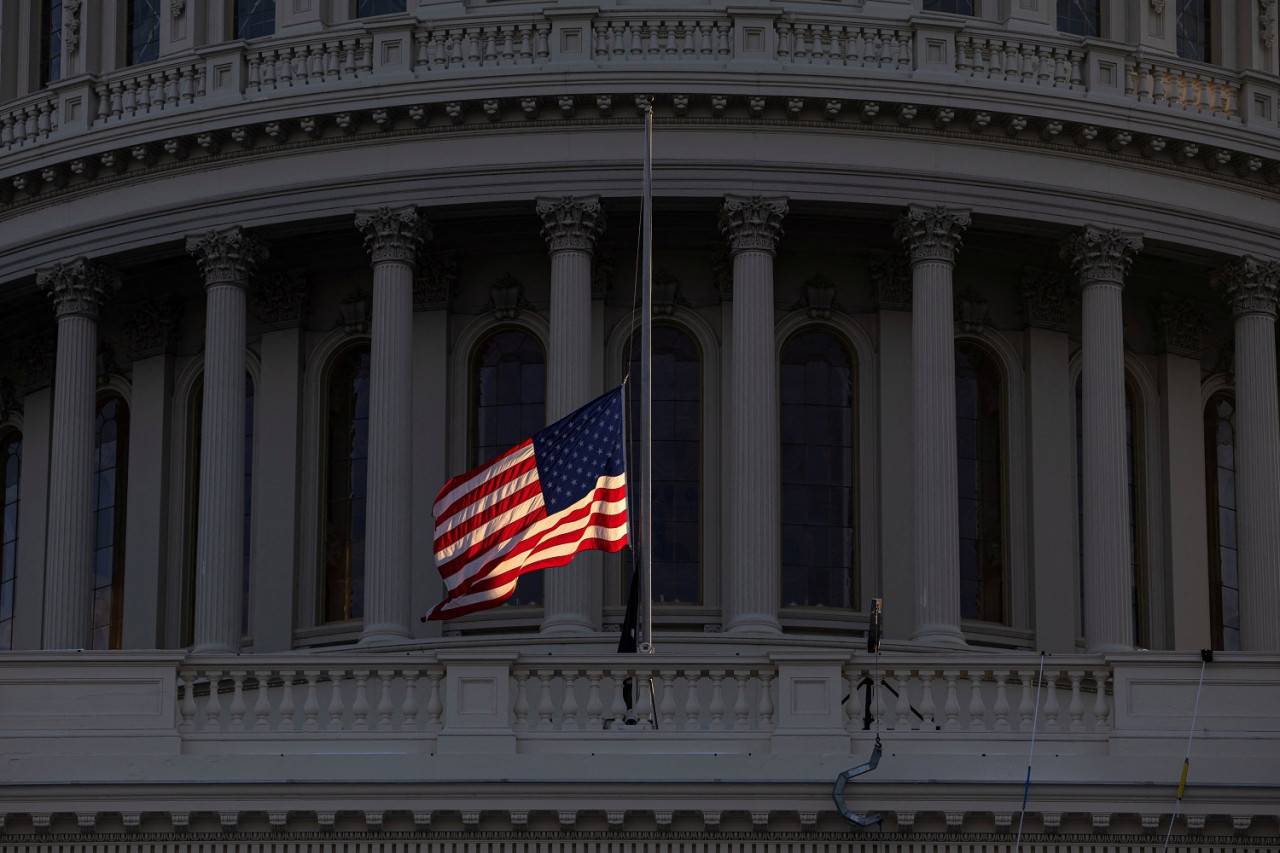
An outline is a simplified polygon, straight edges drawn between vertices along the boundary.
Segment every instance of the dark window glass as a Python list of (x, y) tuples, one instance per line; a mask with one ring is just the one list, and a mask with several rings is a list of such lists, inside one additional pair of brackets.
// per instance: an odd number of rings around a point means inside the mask
[(92, 635), (91, 649), (119, 649), (122, 645), (125, 542), (125, 508), (129, 414), (127, 405), (120, 396), (110, 395), (99, 400), (95, 428), (95, 444), (93, 525), (94, 529)]
[(62, 38), (62, 0), (42, 0), (40, 7), (41, 60), (41, 84), (47, 85), (60, 79), (61, 73)]
[(855, 513), (855, 401), (853, 360), (845, 346), (833, 335), (823, 330), (807, 330), (792, 336), (782, 349), (780, 368), (782, 598), (784, 605), (854, 608), (858, 606)]
[(959, 343), (955, 345), (957, 441), (961, 611), (962, 618), (997, 623), (1005, 622), (1004, 591), (1005, 563), (1003, 485), (1003, 382), (996, 361), (979, 346), (969, 343)]
[[(701, 517), (700, 494), (702, 462), (701, 449), (701, 357), (696, 343), (685, 331), (672, 326), (657, 325), (652, 329), (652, 498), (651, 502), (653, 541), (650, 549), (654, 603), (700, 604), (703, 600), (701, 577)], [(627, 409), (630, 444), (628, 454), (639, 466), (638, 427), (639, 399), (636, 395), (641, 377), (640, 342), (638, 334), (631, 341)], [(636, 484), (635, 506), (644, 500)]]
[(235, 0), (234, 9), (234, 37), (238, 39), (251, 39), (271, 35), (275, 32), (275, 0)]
[(15, 605), (16, 563), (18, 536), (22, 435), (16, 431), (9, 431), (0, 437), (0, 480), (3, 484), (3, 539), (0, 554), (0, 650), (12, 649), (12, 630)]
[(1057, 29), (1062, 32), (1083, 36), (1099, 36), (1101, 31), (1100, 0), (1057, 0)]
[[(1129, 507), (1131, 602), (1134, 646), (1141, 647), (1148, 635), (1143, 605), (1144, 580), (1142, 531), (1140, 521), (1143, 516), (1141, 484), (1143, 475), (1140, 435), (1141, 426), (1133, 392), (1126, 383), (1125, 392), (1125, 430), (1127, 469), (1127, 488)], [(1083, 468), (1082, 378), (1076, 381), (1076, 446), (1078, 514), (1078, 564), (1081, 568), (1081, 595), (1080, 608), (1082, 629), (1087, 633), (1083, 569), (1084, 557), (1083, 506), (1084, 501)]]
[(138, 64), (156, 60), (159, 55), (160, 0), (128, 0), (127, 33), (127, 56), (128, 64)]
[(975, 0), (923, 0), (923, 10), (959, 14), (972, 16), (976, 14), (975, 5)]
[(368, 441), (370, 346), (364, 344), (349, 348), (335, 359), (330, 368), (327, 386), (325, 473), (325, 516), (323, 548), (324, 569), (322, 599), (322, 618), (327, 623), (362, 618), (365, 573), (364, 558)]
[(1236, 433), (1234, 400), (1231, 394), (1220, 392), (1212, 396), (1206, 407), (1204, 422), (1209, 545), (1208, 564), (1209, 568), (1210, 612), (1213, 648), (1217, 650), (1240, 650), (1239, 591), (1237, 564), (1235, 463), (1235, 447)]
[(406, 0), (356, 0), (356, 17), (360, 18), (406, 11)]
[[(545, 357), (542, 347), (533, 335), (518, 329), (506, 329), (495, 333), (478, 348), (473, 367), (473, 412), (471, 465), (479, 465), (495, 457), (534, 434), (545, 426)], [(520, 576), (514, 592), (505, 604), (512, 606), (541, 604), (543, 599), (543, 583), (541, 571)]]
[(1176, 47), (1178, 55), (1185, 58), (1205, 62), (1211, 61), (1211, 17), (1210, 0), (1176, 0)]

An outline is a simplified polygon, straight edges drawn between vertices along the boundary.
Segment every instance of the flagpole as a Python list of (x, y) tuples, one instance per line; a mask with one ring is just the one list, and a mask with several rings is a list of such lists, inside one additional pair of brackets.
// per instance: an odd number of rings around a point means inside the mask
[(638, 634), (637, 653), (650, 655), (653, 651), (652, 634), (652, 443), (651, 438), (652, 404), (652, 150), (653, 109), (651, 101), (644, 105), (645, 143), (643, 173), (641, 255), (641, 275), (642, 297), (640, 411), (641, 522), (638, 570), (640, 574)]

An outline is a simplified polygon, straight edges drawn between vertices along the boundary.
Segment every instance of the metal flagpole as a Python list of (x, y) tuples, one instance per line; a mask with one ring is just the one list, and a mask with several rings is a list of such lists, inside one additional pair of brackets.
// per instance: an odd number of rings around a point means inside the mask
[(645, 143), (643, 172), (641, 277), (642, 297), (640, 411), (641, 520), (639, 562), (636, 570), (640, 572), (638, 643), (637, 652), (641, 654), (653, 653), (652, 632), (652, 443), (651, 439), (652, 407), (652, 142), (653, 113), (651, 101), (644, 105)]

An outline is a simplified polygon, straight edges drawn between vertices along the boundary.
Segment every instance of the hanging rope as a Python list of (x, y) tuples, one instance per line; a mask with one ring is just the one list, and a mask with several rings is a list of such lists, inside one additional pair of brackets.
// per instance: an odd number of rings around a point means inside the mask
[(1212, 661), (1212, 651), (1204, 648), (1201, 652), (1202, 663), (1193, 710), (1193, 715), (1187, 743), (1186, 752), (1176, 795), (1175, 803), (1168, 830), (1162, 851), (1167, 852), (1174, 825), (1180, 812), (1180, 807), (1184, 794), (1189, 768), (1189, 762), (1203, 684), (1204, 675), (1207, 663)]
[(1040, 704), (1040, 695), (1043, 682), (1043, 677), (1045, 658), (1045, 651), (1040, 651), (1040, 663), (1033, 716), (1033, 727), (1031, 737), (1026, 777), (1024, 785), (1024, 793), (1015, 845), (1015, 853), (1020, 852), (1020, 845), (1029, 794), (1032, 762), (1034, 754), (1035, 742), (1038, 723), (1038, 715)]

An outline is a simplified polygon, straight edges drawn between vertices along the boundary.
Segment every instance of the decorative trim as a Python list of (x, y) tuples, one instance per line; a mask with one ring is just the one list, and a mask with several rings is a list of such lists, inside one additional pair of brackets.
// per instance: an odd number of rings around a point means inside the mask
[(1162, 347), (1171, 354), (1188, 357), (1198, 357), (1201, 350), (1201, 338), (1207, 328), (1205, 312), (1201, 304), (1192, 299), (1165, 291), (1154, 309), (1157, 328), (1157, 338)]
[(1269, 52), (1275, 44), (1277, 31), (1276, 0), (1258, 0), (1259, 12), (1259, 34), (1263, 47)]
[(687, 301), (682, 298), (680, 291), (680, 283), (674, 274), (664, 268), (655, 269), (652, 275), (652, 308), (654, 316), (670, 316), (674, 314), (677, 305), (688, 306)]
[(800, 300), (792, 306), (792, 310), (805, 309), (808, 317), (815, 319), (829, 319), (833, 310), (839, 308), (836, 298), (836, 287), (835, 282), (822, 273), (817, 273), (805, 281), (802, 285), (802, 294)]
[(971, 223), (969, 210), (948, 208), (943, 206), (929, 207), (911, 204), (895, 225), (894, 236), (906, 246), (912, 264), (927, 261), (954, 263), (955, 255), (961, 245), (963, 232)]
[(193, 255), (204, 279), (205, 286), (230, 285), (245, 287), (253, 272), (269, 255), (266, 244), (255, 235), (238, 226), (230, 226), (187, 237), (186, 250)]
[(170, 0), (170, 11), (173, 18), (177, 19), (182, 17), (186, 10), (186, 0)]
[(490, 289), (490, 298), (484, 307), (485, 311), (495, 313), (498, 319), (506, 320), (515, 319), (524, 310), (533, 307), (524, 297), (524, 283), (510, 273), (505, 273), (494, 282)]
[(721, 233), (728, 242), (731, 256), (747, 251), (759, 251), (774, 255), (777, 241), (783, 233), (781, 223), (788, 211), (787, 199), (780, 197), (767, 198), (759, 196), (750, 197), (731, 195), (726, 195), (720, 211), (718, 226)]
[(176, 342), (179, 329), (177, 311), (171, 297), (165, 295), (152, 300), (130, 306), (122, 323), (129, 338), (127, 353), (132, 362), (169, 352)]
[(1249, 314), (1261, 314), (1275, 318), (1277, 312), (1277, 286), (1280, 281), (1280, 262), (1263, 260), (1246, 255), (1220, 269), (1211, 276), (1211, 287), (1222, 292), (1237, 318)]
[(989, 301), (983, 295), (974, 289), (970, 288), (955, 295), (953, 309), (957, 332), (979, 336), (988, 324)]
[(1109, 282), (1123, 285), (1125, 276), (1134, 256), (1143, 249), (1143, 240), (1139, 233), (1116, 228), (1108, 229), (1088, 225), (1062, 242), (1059, 255), (1068, 261), (1079, 277), (1082, 287), (1095, 282)]
[(535, 210), (544, 223), (540, 233), (546, 241), (550, 253), (565, 251), (579, 251), (592, 254), (597, 239), (604, 231), (606, 223), (604, 211), (598, 195), (578, 198), (567, 196), (557, 199), (538, 199)]
[(909, 262), (904, 254), (897, 252), (884, 254), (872, 260), (870, 266), (870, 273), (879, 309), (910, 310), (912, 302), (912, 285)]
[(1025, 268), (1020, 291), (1022, 296), (1025, 315), (1030, 326), (1057, 331), (1065, 331), (1074, 305), (1071, 279), (1065, 272), (1056, 270), (1049, 271)]
[(424, 241), (431, 238), (431, 228), (427, 220), (419, 215), (416, 207), (395, 208), (383, 207), (374, 210), (357, 210), (355, 222), (355, 227), (363, 233), (365, 246), (374, 265), (385, 262), (398, 262), (416, 266), (417, 252)]
[(69, 55), (77, 52), (80, 39), (80, 14), (83, 0), (64, 0), (62, 7), (66, 15), (63, 26), (64, 30), (63, 38)]
[(259, 278), (253, 294), (258, 314), (263, 323), (274, 328), (282, 328), (301, 325), (309, 309), (310, 289), (306, 268), (294, 268), (288, 270), (275, 272)]
[(120, 273), (82, 257), (71, 261), (37, 269), (37, 284), (55, 302), (55, 316), (59, 319), (69, 316), (84, 316), (97, 320), (102, 305), (121, 287)]
[(357, 288), (341, 300), (338, 307), (339, 317), (335, 325), (343, 329), (348, 336), (361, 335), (369, 333), (371, 326), (371, 300), (369, 292), (362, 288)]
[(457, 285), (458, 277), (458, 257), (456, 252), (433, 252), (420, 257), (414, 284), (414, 296), (415, 310), (447, 310)]

